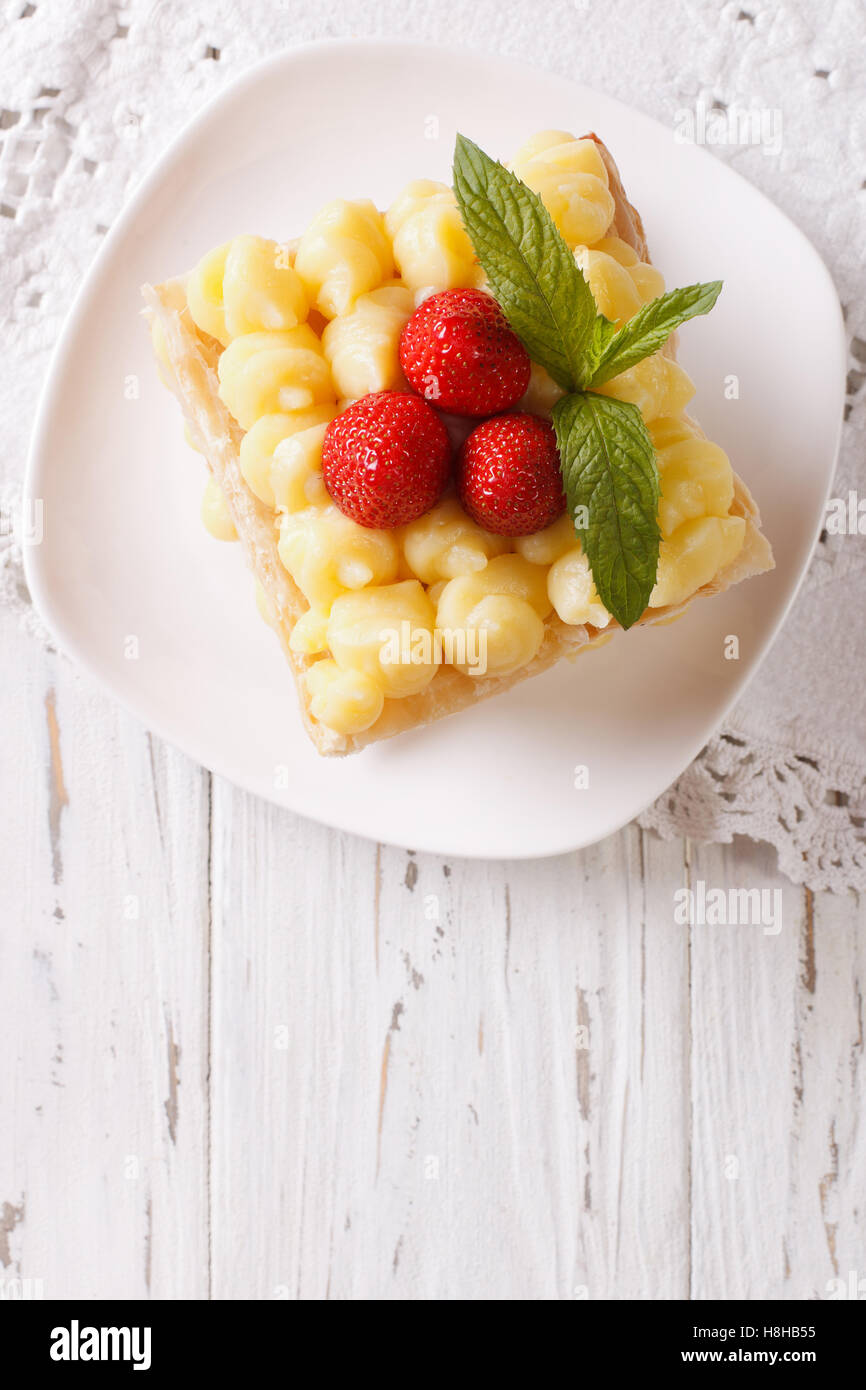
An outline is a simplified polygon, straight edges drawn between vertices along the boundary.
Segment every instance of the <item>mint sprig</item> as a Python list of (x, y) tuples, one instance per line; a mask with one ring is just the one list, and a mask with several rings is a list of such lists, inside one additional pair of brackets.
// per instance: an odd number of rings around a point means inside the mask
[(591, 361), (590, 346), (597, 309), (590, 289), (540, 197), (463, 135), (457, 135), (454, 160), (454, 188), (463, 221), (493, 293), (533, 360), (543, 366), (560, 386), (567, 390), (584, 383)]
[(454, 188), (463, 221), (492, 292), (529, 353), (568, 394), (558, 402), (553, 412), (566, 498), (572, 518), (588, 518), (586, 526), (576, 526), (602, 603), (623, 628), (629, 628), (644, 612), (656, 580), (660, 539), (658, 523), (659, 474), (651, 440), (638, 407), (596, 393), (595, 389), (660, 349), (680, 323), (711, 310), (723, 285), (718, 281), (674, 290), (647, 304), (620, 329), (598, 312), (589, 285), (539, 196), (464, 136), (458, 134), (454, 158)]

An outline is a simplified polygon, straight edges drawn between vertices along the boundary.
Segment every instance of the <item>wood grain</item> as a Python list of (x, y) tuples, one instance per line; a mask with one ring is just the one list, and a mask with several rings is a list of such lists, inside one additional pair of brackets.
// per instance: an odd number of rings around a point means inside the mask
[[(10, 661), (0, 741), (6, 817), (0, 859), (5, 892), (0, 946), (0, 1108), (0, 1280), (38, 1280), (45, 1297), (418, 1300), (825, 1297), (864, 1266), (864, 907), (852, 896), (807, 895), (779, 876), (770, 850), (741, 841), (730, 847), (663, 844), (633, 826), (584, 853), (529, 863), (448, 862), (335, 833), (242, 794), (158, 743), (58, 656), (44, 655), (4, 617), (0, 635)], [(675, 892), (696, 885), (781, 892), (781, 929), (677, 923)]]
[(6, 817), (0, 844), (0, 877), (4, 885), (0, 967), (0, 1036), (5, 1064), (0, 1071), (0, 1279), (39, 1279), (45, 1297), (202, 1297), (207, 1291), (207, 1200), (204, 1140), (206, 1109), (208, 776), (179, 755), (160, 746), (59, 657), (42, 655), (4, 616), (0, 635), (15, 678), (6, 685), (0, 746)]

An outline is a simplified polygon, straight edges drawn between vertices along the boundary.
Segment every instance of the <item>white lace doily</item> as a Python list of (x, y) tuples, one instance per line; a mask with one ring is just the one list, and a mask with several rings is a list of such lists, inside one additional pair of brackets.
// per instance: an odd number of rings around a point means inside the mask
[[(849, 402), (835, 495), (866, 497), (866, 315), (861, 262), (866, 230), (866, 23), (858, 0), (718, 3), (713, 0), (560, 0), (556, 3), (440, 0), (435, 6), (398, 0), (353, 4), (322, 0), (130, 0), (8, 0), (2, 12), (4, 64), (0, 88), (0, 284), (4, 373), (0, 374), (4, 442), (0, 496), (0, 603), (14, 610), (35, 640), (48, 640), (26, 594), (16, 529), (26, 446), (51, 347), (81, 278), (133, 185), (196, 108), (248, 64), (304, 39), (366, 34), (464, 44), (510, 53), (608, 91), (674, 127), (681, 111), (764, 112), (779, 140), (715, 145), (715, 156), (729, 161), (787, 212), (812, 240), (832, 271), (846, 312), (850, 345)], [(866, 667), (866, 535), (830, 535), (821, 542), (806, 585), (778, 642), (730, 721), (679, 781), (640, 819), (661, 833), (724, 841), (743, 833), (775, 844), (784, 872), (816, 889), (866, 888), (866, 743), (863, 726)]]

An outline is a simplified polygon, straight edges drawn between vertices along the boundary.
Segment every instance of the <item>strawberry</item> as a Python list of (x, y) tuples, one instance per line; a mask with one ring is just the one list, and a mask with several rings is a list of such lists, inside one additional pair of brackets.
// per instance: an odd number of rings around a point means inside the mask
[(452, 451), (448, 433), (436, 413), (414, 394), (386, 391), (368, 394), (355, 402), (328, 424), (323, 443), (323, 475), (328, 492), (340, 510), (363, 527), (390, 529), (406, 524), (430, 509), (442, 494), (449, 477)]
[(512, 536), (526, 535), (545, 528), (562, 514), (566, 506), (555, 432), (549, 421), (533, 414), (518, 412), (494, 417), (478, 425), (467, 438), (459, 455), (456, 472), (457, 487), (464, 509), (486, 531)]
[(423, 302), (406, 323), (401, 335), (399, 357), (407, 381), (426, 399), (443, 411), (472, 416), (485, 416), (512, 408), (526, 391), (530, 376), (530, 357), (518, 337), (514, 334), (495, 299), (476, 289), (450, 289), (434, 295)]

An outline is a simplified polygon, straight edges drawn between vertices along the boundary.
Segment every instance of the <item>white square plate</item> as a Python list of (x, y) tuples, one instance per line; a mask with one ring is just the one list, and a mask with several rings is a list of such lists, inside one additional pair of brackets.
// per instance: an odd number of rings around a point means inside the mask
[[(336, 827), (431, 852), (484, 857), (534, 857), (593, 843), (627, 822), (674, 780), (712, 734), (766, 651), (790, 605), (816, 540), (835, 463), (842, 412), (845, 356), (838, 301), (827, 271), (804, 236), (756, 190), (705, 151), (675, 142), (672, 131), (600, 94), (517, 63), (471, 53), (398, 43), (337, 42), (297, 47), (248, 73), (200, 114), (149, 175), (111, 232), (70, 316), (46, 384), (28, 470), (28, 497), (43, 500), (44, 540), (27, 551), (28, 585), (60, 644), (154, 730), (211, 769), (260, 795)], [(695, 412), (711, 437), (722, 443), (759, 502), (778, 568), (716, 599), (696, 603), (675, 626), (633, 632), (471, 711), (343, 760), (319, 759), (302, 729), (292, 682), (273, 634), (260, 622), (239, 548), (211, 541), (198, 519), (204, 467), (183, 441), (177, 406), (158, 381), (140, 312), (140, 284), (184, 271), (207, 249), (239, 232), (255, 232), (283, 241), (299, 233), (318, 206), (332, 196), (368, 196), (384, 207), (412, 177), (448, 180), (457, 129), (504, 159), (530, 134), (548, 127), (599, 132), (619, 164), (628, 194), (643, 216), (654, 258), (671, 286), (723, 277), (726, 286), (712, 317), (685, 326), (680, 356), (698, 384)], [(727, 634), (740, 637), (740, 661), (723, 658)], [(577, 765), (588, 768), (589, 788), (574, 789)], [(738, 379), (739, 398), (725, 399), (725, 380)]]

